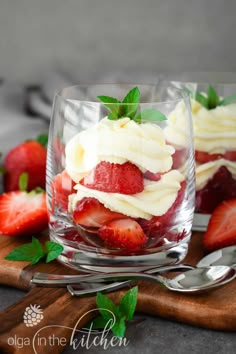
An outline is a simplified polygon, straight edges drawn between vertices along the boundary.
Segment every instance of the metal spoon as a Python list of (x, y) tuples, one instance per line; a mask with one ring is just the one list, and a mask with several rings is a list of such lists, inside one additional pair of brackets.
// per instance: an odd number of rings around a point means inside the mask
[(236, 246), (231, 246), (229, 247), (223, 248), (215, 251), (209, 254), (203, 258), (198, 262), (197, 267), (204, 267), (216, 265), (222, 265), (229, 266), (236, 269)]
[[(64, 287), (75, 284), (77, 285), (81, 283), (88, 282), (84, 279), (88, 279), (90, 284), (90, 280), (93, 275), (94, 274), (102, 275), (107, 273), (95, 273), (91, 274), (75, 275), (68, 275), (52, 274), (36, 272), (31, 279), (31, 283), (38, 286), (49, 287)], [(148, 269), (143, 270), (143, 271), (151, 274), (158, 273), (173, 271), (184, 271), (193, 269), (195, 267), (188, 265), (179, 264), (171, 265), (159, 267)], [(136, 274), (142, 274), (142, 272), (133, 272)], [(127, 273), (126, 268), (124, 273)], [(124, 272), (118, 272), (122, 274)]]
[[(92, 275), (85, 278), (82, 282), (94, 282), (96, 283), (108, 281), (131, 280), (141, 280), (150, 281), (156, 283), (161, 283), (167, 288), (172, 291), (188, 293), (195, 293), (200, 292), (223, 285), (229, 282), (235, 278), (236, 274), (236, 269), (226, 266), (213, 266), (209, 267), (201, 268), (196, 268), (185, 272), (180, 274), (172, 279), (166, 278), (162, 276), (158, 275), (153, 275), (145, 273), (138, 273), (132, 272), (128, 273), (116, 273), (104, 274)], [(73, 295), (82, 295), (76, 291), (76, 290), (69, 286), (68, 289)]]

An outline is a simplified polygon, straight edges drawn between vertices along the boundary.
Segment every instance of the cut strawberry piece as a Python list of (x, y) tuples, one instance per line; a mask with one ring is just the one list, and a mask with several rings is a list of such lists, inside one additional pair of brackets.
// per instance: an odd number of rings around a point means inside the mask
[(24, 172), (28, 173), (28, 185), (27, 190), (29, 191), (37, 187), (45, 188), (46, 168), (46, 149), (41, 144), (36, 141), (27, 141), (17, 146), (8, 152), (4, 160), (3, 165), (7, 172), (4, 175), (4, 188), (6, 192), (20, 189), (19, 188), (19, 179), (20, 175)]
[(68, 208), (68, 199), (69, 195), (76, 191), (74, 191), (73, 187), (74, 189), (75, 184), (66, 171), (64, 170), (62, 173), (55, 176), (51, 184), (52, 196), (52, 200), (53, 208), (52, 208), (54, 211), (54, 207), (60, 207), (67, 212)]
[(121, 219), (113, 221), (100, 228), (98, 232), (99, 236), (110, 246), (114, 248), (118, 248), (125, 249), (131, 251), (137, 250), (141, 248), (145, 243), (147, 241), (147, 237), (138, 223), (132, 219), (127, 218), (125, 219)]
[(94, 198), (84, 198), (78, 202), (77, 201), (76, 207), (73, 213), (73, 218), (76, 223), (84, 226), (91, 227), (100, 227), (112, 220), (124, 218), (124, 215), (120, 213), (114, 212), (104, 206), (104, 205)]
[(129, 162), (122, 164), (118, 164), (101, 161), (95, 168), (91, 173), (79, 182), (88, 188), (94, 189), (105, 192), (112, 193), (130, 194), (134, 194), (142, 192), (144, 188), (143, 177), (142, 172), (133, 164)]
[(210, 154), (206, 152), (199, 151), (195, 151), (195, 160), (201, 163), (206, 163), (212, 161), (213, 161), (224, 158), (225, 159), (232, 161), (236, 161), (236, 151), (227, 151), (226, 153), (222, 154)]
[(141, 226), (146, 234), (149, 236), (157, 235), (159, 233), (163, 234), (162, 233), (166, 231), (166, 227), (172, 224), (176, 213), (176, 209), (180, 206), (183, 200), (186, 186), (186, 182), (184, 181), (182, 182), (181, 183), (181, 187), (178, 193), (174, 203), (172, 205), (167, 211), (166, 213), (160, 216), (153, 216), (151, 220), (139, 219), (138, 221)]
[(0, 234), (10, 236), (32, 235), (40, 232), (47, 228), (48, 222), (48, 214), (46, 204), (46, 197), (45, 193), (38, 193), (38, 194), (34, 192), (28, 193), (20, 191), (15, 191), (6, 193), (0, 196)]
[(232, 200), (225, 201), (217, 207), (211, 216), (206, 232), (203, 238), (203, 244), (206, 249), (210, 251), (229, 246), (236, 245), (236, 199), (230, 199)]
[(144, 178), (154, 181), (159, 181), (161, 178), (163, 174), (164, 173), (156, 172), (158, 173), (153, 173), (149, 171), (146, 171), (144, 174)]

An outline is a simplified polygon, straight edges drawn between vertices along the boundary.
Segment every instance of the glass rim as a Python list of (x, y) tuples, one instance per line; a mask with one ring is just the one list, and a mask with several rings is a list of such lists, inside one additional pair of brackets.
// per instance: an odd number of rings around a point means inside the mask
[[(167, 84), (168, 83), (172, 83), (195, 85), (207, 85), (211, 84), (215, 86), (236, 86), (236, 71), (183, 71), (185, 72), (175, 73), (177, 72), (162, 74), (162, 78), (161, 81)], [(209, 80), (205, 79), (197, 79), (197, 76), (203, 77), (204, 76), (209, 76), (209, 75), (213, 78)], [(235, 81), (231, 82), (227, 81), (227, 78), (223, 79), (222, 79), (225, 76), (229, 78), (231, 75)], [(218, 75), (222, 78), (219, 80), (213, 77), (217, 77)], [(196, 80), (192, 79), (191, 80), (191, 76), (196, 78)]]
[[(84, 88), (104, 86), (126, 86), (131, 88), (134, 87), (149, 87), (151, 88), (158, 87), (158, 82), (157, 84), (149, 83), (151, 84), (143, 83), (138, 84), (126, 83), (91, 83), (87, 84), (77, 84), (65, 87), (55, 92), (54, 97), (54, 101), (56, 97), (63, 99), (67, 101), (75, 101), (83, 103), (89, 103), (93, 104), (104, 105), (104, 103), (102, 102), (90, 100), (81, 100), (73, 98), (66, 97), (62, 94), (67, 91), (74, 90), (72, 89), (79, 88)], [(153, 101), (141, 102), (137, 105), (148, 105), (152, 104), (156, 105), (165, 104), (171, 104), (180, 102), (186, 100), (184, 99), (190, 100), (190, 93), (183, 89), (184, 88), (179, 88), (172, 86), (171, 85), (171, 89), (178, 93), (181, 97), (178, 98), (160, 101)], [(167, 80), (165, 86), (168, 87), (170, 82), (170, 81)], [(128, 105), (134, 105), (137, 103), (125, 103)], [(161, 85), (162, 89), (163, 87), (163, 81), (160, 81)], [(113, 103), (106, 103), (106, 105), (115, 104)], [(120, 105), (123, 103), (121, 102), (116, 105)]]

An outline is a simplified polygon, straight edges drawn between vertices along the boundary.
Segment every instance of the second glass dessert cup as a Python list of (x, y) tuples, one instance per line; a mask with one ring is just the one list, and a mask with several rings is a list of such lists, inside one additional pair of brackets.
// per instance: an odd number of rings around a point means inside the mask
[[(105, 271), (150, 268), (180, 262), (186, 255), (190, 238), (194, 207), (195, 190), (193, 137), (189, 96), (183, 91), (169, 86), (163, 87), (152, 85), (89, 85), (66, 88), (55, 96), (49, 137), (47, 169), (47, 199), (50, 218), (50, 239), (63, 245), (65, 252), (57, 259), (64, 264), (79, 270), (90, 271)], [(176, 107), (182, 112), (179, 118), (174, 114)]]

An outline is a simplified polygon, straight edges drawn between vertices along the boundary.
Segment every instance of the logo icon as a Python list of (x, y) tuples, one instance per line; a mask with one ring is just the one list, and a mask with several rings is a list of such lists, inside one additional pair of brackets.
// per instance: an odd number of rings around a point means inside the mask
[(40, 307), (40, 305), (38, 305), (34, 304), (36, 305), (31, 305), (27, 307), (26, 308), (23, 316), (24, 322), (27, 327), (32, 327), (36, 325), (41, 322), (44, 317), (43, 315), (43, 311)]

